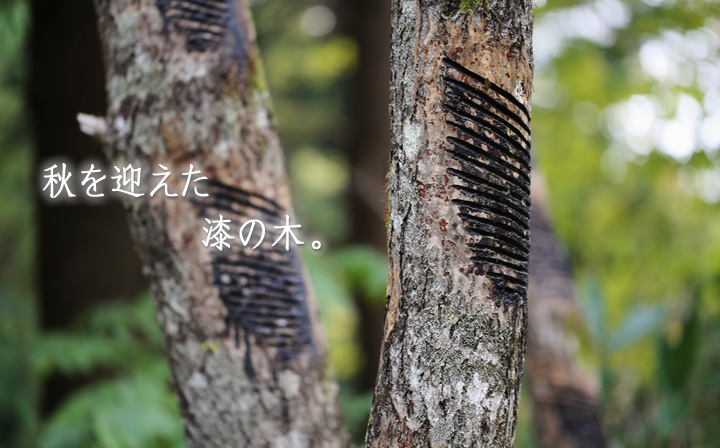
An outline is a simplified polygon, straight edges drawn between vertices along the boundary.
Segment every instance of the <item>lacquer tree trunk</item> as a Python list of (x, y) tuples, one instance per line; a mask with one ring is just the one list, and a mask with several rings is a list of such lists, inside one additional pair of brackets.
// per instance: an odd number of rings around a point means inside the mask
[(513, 446), (526, 337), (530, 193), (530, 96), (532, 89), (531, 2), (518, 0), (475, 2), (393, 0), (391, 115), (393, 140), (389, 184), (389, 300), (379, 372), (367, 438), (369, 447), (471, 446), (504, 447)]
[[(284, 242), (272, 247), (286, 216), (292, 214), (283, 161), (247, 3), (243, 0), (95, 0), (104, 54), (109, 109), (103, 125), (86, 123), (105, 139), (112, 166), (141, 168), (144, 197), (125, 199), (134, 240), (152, 289), (177, 390), (188, 447), (339, 447), (347, 443), (336, 399), (337, 387), (327, 376), (324, 338), (296, 246), (286, 252)], [(220, 215), (231, 220), (227, 233), (235, 237), (222, 250), (204, 245), (205, 232)], [(247, 248), (240, 243), (239, 226), (251, 219), (261, 220), (267, 229), (263, 244), (251, 250), (260, 236), (259, 226)], [(162, 190), (151, 197), (149, 190), (161, 180), (150, 173), (161, 172), (160, 163), (171, 171), (168, 192), (179, 197), (167, 197)], [(191, 184), (186, 195), (182, 196), (190, 163), (209, 179)]]
[(599, 378), (593, 370), (581, 364), (577, 351), (577, 333), (582, 331), (584, 322), (576, 298), (569, 257), (555, 236), (548, 213), (545, 191), (541, 180), (533, 177), (531, 228), (533, 243), (530, 259), (529, 310), (528, 349), (527, 353), (529, 381), (539, 446), (543, 448), (604, 448), (606, 444), (603, 432), (598, 401)]

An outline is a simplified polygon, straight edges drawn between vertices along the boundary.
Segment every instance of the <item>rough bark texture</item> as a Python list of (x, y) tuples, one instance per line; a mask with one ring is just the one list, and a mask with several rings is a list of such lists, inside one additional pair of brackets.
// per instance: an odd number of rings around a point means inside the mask
[(530, 1), (478, 1), (472, 12), (464, 2), (393, 0), (391, 111), (393, 142), (389, 184), (390, 211), (389, 222), (390, 265), (389, 300), (380, 367), (367, 439), (370, 446), (416, 447), (473, 446), (506, 447), (513, 445), (523, 359), (527, 316), (526, 294), (529, 247), (530, 93), (532, 89), (532, 14)]
[[(143, 197), (126, 201), (132, 232), (152, 288), (179, 397), (188, 447), (337, 447), (347, 442), (336, 401), (337, 387), (326, 377), (324, 336), (296, 249), (286, 252), (282, 245), (271, 247), (279, 233), (272, 226), (284, 224), (286, 214), (292, 215), (281, 150), (275, 128), (247, 4), (242, 0), (96, 0), (106, 66), (106, 84), (109, 97), (107, 141), (112, 164), (142, 168), (141, 184), (147, 187)], [(148, 196), (159, 179), (150, 173), (161, 171), (157, 164), (164, 164), (174, 175), (168, 180), (170, 192), (181, 193), (186, 179), (180, 176), (192, 164), (210, 179), (190, 186), (188, 197)], [(230, 247), (221, 251), (203, 246), (205, 219), (217, 220), (220, 214), (232, 220)], [(253, 218), (264, 222), (268, 233), (259, 248), (243, 247), (238, 237), (239, 225)], [(211, 196), (203, 199), (192, 192), (194, 186)]]
[(547, 213), (545, 195), (538, 179), (533, 179), (531, 228), (533, 243), (530, 261), (528, 350), (527, 355), (531, 394), (533, 399), (533, 413), (536, 423), (539, 445), (543, 448), (604, 448), (606, 445), (602, 429), (598, 400), (599, 379), (593, 371), (582, 367), (577, 359), (577, 342), (572, 331), (582, 325), (583, 319), (576, 300), (568, 256), (556, 239)]

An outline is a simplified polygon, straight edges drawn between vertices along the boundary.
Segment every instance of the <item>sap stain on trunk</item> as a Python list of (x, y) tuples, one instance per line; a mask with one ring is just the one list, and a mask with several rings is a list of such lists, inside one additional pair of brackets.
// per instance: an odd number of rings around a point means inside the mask
[[(287, 252), (283, 244), (272, 245), (279, 235), (274, 226), (284, 224), (285, 212), (277, 203), (266, 197), (216, 182), (205, 182), (205, 188), (210, 197), (193, 199), (199, 208), (201, 217), (216, 221), (220, 214), (231, 221), (229, 234), (236, 238), (229, 241), (230, 247), (212, 251), (212, 279), (227, 310), (226, 321), (228, 331), (233, 334), (237, 345), (242, 334), (249, 351), (251, 340), (255, 345), (277, 348), (276, 361), (282, 362), (287, 361), (308, 348), (314, 348), (305, 284), (299, 256), (293, 247)], [(247, 246), (241, 245), (239, 237), (239, 226), (251, 219), (260, 220), (266, 227), (266, 234), (262, 244), (253, 250), (259, 231)], [(253, 371), (248, 363), (246, 370)]]
[(529, 113), (522, 103), (506, 91), (450, 59), (445, 57), (443, 75), (445, 90), (444, 108), (449, 114), (448, 123), (457, 135), (448, 137), (451, 157), (460, 163), (460, 169), (448, 168), (448, 172), (457, 183), (452, 186), (461, 193), (454, 203), (470, 237), (469, 246), (473, 253), (472, 261), (481, 272), (493, 281), (492, 292), (497, 304), (505, 309), (522, 302), (527, 293), (528, 279), (530, 185), (530, 142)]

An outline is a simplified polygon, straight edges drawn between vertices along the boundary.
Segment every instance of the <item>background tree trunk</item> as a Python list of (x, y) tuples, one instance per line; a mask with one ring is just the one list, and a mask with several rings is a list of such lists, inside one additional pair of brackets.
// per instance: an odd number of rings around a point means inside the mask
[(461, 2), (397, 0), (393, 2), (393, 32), (391, 98), (391, 116), (393, 140), (389, 183), (390, 213), (389, 220), (390, 254), (389, 302), (380, 367), (368, 433), (369, 446), (513, 446), (525, 341), (527, 266), (529, 252), (530, 158), (529, 108), (532, 85), (532, 14), (530, 1)]
[[(126, 201), (133, 235), (154, 295), (179, 398), (189, 447), (337, 447), (347, 442), (336, 402), (337, 387), (326, 376), (324, 338), (297, 250), (271, 246), (280, 233), (273, 228), (292, 214), (281, 149), (275, 129), (247, 3), (241, 0), (96, 0), (105, 60), (108, 95), (107, 136), (110, 159), (115, 165), (142, 167), (142, 185), (147, 186), (144, 197)], [(170, 192), (181, 193), (190, 163), (210, 179), (198, 184), (198, 191), (211, 194), (206, 199), (191, 193), (186, 197), (149, 196), (150, 187), (158, 183), (151, 175), (162, 163), (174, 174), (168, 181)], [(230, 220), (231, 247), (221, 251), (203, 246), (205, 219), (217, 220), (220, 214)], [(239, 244), (238, 226), (250, 219), (262, 220), (268, 232), (261, 246), (253, 251)]]
[[(76, 163), (103, 159), (101, 143), (82, 135), (76, 124), (77, 112), (100, 114), (107, 110), (101, 50), (92, 0), (77, 0), (70, 2), (59, 2), (52, 0), (32, 0), (30, 4), (32, 25), (29, 37), (29, 79), (27, 91), (32, 117), (36, 167), (35, 174), (48, 167), (47, 162), (57, 157)], [(77, 317), (94, 306), (108, 300), (134, 297), (147, 289), (147, 284), (142, 275), (139, 258), (133, 249), (122, 206), (114, 201), (92, 204), (80, 201), (69, 204), (41, 200), (37, 194), (37, 274), (40, 326), (46, 330), (59, 330), (74, 322)], [(48, 379), (43, 392), (42, 411), (48, 415), (71, 391), (91, 378), (70, 378), (56, 373)], [(81, 175), (76, 168), (72, 180)]]
[(533, 401), (533, 410), (540, 447), (545, 448), (602, 448), (606, 446), (602, 429), (598, 400), (599, 379), (593, 371), (582, 368), (577, 359), (577, 342), (573, 334), (581, 328), (583, 319), (575, 297), (571, 268), (568, 257), (554, 235), (546, 207), (546, 196), (542, 182), (533, 177), (531, 228), (533, 244), (530, 260), (529, 307), (528, 349), (527, 353), (530, 388)]
[[(353, 225), (351, 237), (354, 243), (368, 244), (384, 252), (387, 248), (385, 178), (388, 168), (390, 148), (389, 121), (387, 111), (389, 100), (388, 86), (390, 77), (390, 3), (386, 0), (355, 0), (346, 3), (351, 18), (349, 32), (358, 41), (360, 54), (357, 73), (350, 88), (354, 128), (348, 144), (352, 181), (352, 193), (349, 198), (351, 216)], [(363, 390), (372, 391), (375, 383), (379, 362), (385, 312), (383, 303), (371, 303), (361, 295), (356, 295), (361, 330), (360, 337), (365, 357), (365, 362), (361, 371), (359, 385)]]

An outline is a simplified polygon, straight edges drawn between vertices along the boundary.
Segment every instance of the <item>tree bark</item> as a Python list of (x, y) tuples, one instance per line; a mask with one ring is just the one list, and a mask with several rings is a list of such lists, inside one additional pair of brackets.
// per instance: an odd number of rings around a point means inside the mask
[[(192, 165), (210, 179), (190, 186), (189, 196), (148, 195), (126, 202), (132, 233), (154, 296), (177, 391), (189, 447), (341, 447), (347, 442), (336, 400), (337, 386), (327, 377), (324, 337), (297, 250), (286, 251), (282, 243), (272, 246), (279, 234), (272, 226), (284, 224), (286, 215), (292, 215), (281, 149), (275, 127), (247, 3), (243, 0), (96, 0), (105, 60), (109, 106), (106, 118), (108, 151), (113, 164), (142, 168), (142, 185), (154, 186), (158, 179), (151, 176), (161, 163), (174, 174), (168, 181), (170, 193), (181, 193), (187, 180), (179, 175)], [(214, 249), (204, 246), (206, 219), (217, 220), (220, 215), (230, 220), (230, 248)], [(262, 221), (268, 232), (260, 248), (244, 247), (239, 242), (239, 226), (252, 218)], [(209, 197), (192, 194), (195, 186)]]
[(529, 307), (530, 324), (528, 331), (528, 370), (531, 395), (533, 400), (533, 411), (540, 448), (604, 448), (606, 444), (603, 433), (598, 402), (599, 380), (594, 372), (581, 366), (577, 359), (577, 342), (571, 330), (578, 327), (583, 321), (575, 296), (569, 258), (555, 237), (546, 208), (546, 196), (540, 179), (533, 178), (531, 228), (533, 244), (530, 260)]
[(389, 182), (389, 247), (390, 253), (389, 298), (381, 360), (367, 438), (368, 445), (381, 447), (460, 446), (508, 447), (513, 446), (526, 334), (527, 309), (526, 296), (529, 248), (530, 166), (530, 96), (532, 89), (532, 2), (519, 0), (476, 2), (393, 0), (391, 115), (393, 141)]

